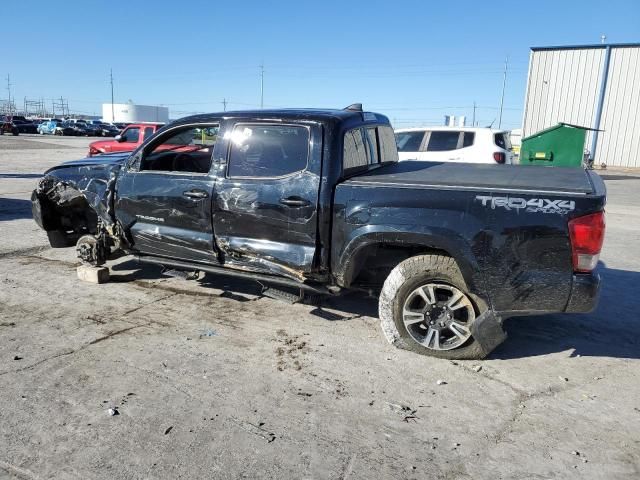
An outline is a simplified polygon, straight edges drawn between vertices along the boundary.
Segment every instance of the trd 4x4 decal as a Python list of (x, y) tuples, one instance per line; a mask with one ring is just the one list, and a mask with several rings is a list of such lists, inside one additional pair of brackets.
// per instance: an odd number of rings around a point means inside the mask
[(492, 209), (501, 208), (508, 210), (514, 210), (518, 211), (549, 213), (565, 214), (575, 209), (575, 202), (571, 200), (556, 200), (544, 198), (535, 198), (529, 199), (514, 197), (509, 197), (487, 196), (477, 195), (475, 199), (482, 202), (482, 206), (487, 206)]

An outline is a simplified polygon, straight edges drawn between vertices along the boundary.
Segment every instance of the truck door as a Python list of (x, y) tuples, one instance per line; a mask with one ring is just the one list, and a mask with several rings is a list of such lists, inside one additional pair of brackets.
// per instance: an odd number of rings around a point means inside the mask
[(213, 207), (213, 223), (218, 248), (225, 254), (225, 261), (235, 261), (254, 269), (299, 278), (313, 268), (317, 245), (317, 210), (322, 158), (322, 127), (317, 124), (252, 123), (231, 124), (226, 129), (220, 155), (216, 154), (217, 174)]
[(179, 125), (167, 131), (130, 158), (129, 164), (117, 179), (117, 192), (116, 215), (133, 241), (133, 248), (141, 254), (212, 263), (216, 261), (211, 220), (211, 198), (213, 190), (214, 176), (209, 173), (214, 145), (217, 139), (218, 124)]
[(129, 126), (122, 131), (120, 135), (120, 140), (118, 140), (118, 144), (113, 146), (112, 151), (133, 151), (141, 142), (140, 138), (141, 130), (139, 126)]

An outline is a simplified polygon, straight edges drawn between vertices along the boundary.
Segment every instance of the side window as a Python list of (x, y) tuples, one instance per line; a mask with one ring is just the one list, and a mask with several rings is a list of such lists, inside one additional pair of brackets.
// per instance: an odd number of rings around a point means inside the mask
[(157, 141), (153, 141), (145, 150), (140, 167), (140, 171), (186, 172), (191, 173), (208, 173), (210, 168), (213, 148), (216, 141), (219, 128), (217, 124), (196, 127), (192, 126), (180, 128), (166, 132)]
[(309, 129), (302, 126), (240, 124), (235, 126), (230, 136), (230, 142), (227, 174), (229, 178), (256, 177), (279, 177), (305, 170), (307, 166), (309, 151)]
[(344, 137), (343, 156), (343, 172), (347, 172), (352, 169), (367, 166), (369, 162), (367, 148), (360, 128), (355, 128), (345, 133)]
[(140, 129), (136, 127), (134, 127), (126, 130), (121, 134), (124, 139), (124, 142), (131, 143), (137, 143), (139, 138), (139, 133)]
[(145, 140), (151, 137), (154, 133), (154, 128), (152, 127), (145, 127), (144, 130), (143, 136), (143, 140)]
[(461, 132), (457, 131), (431, 131), (429, 141), (427, 148), (427, 152), (456, 150), (457, 148), (458, 140)]
[(381, 162), (398, 161), (398, 151), (394, 134), (392, 128), (388, 126), (380, 126), (378, 129), (378, 136), (380, 147)]
[(473, 132), (464, 132), (463, 143), (463, 148), (466, 147), (472, 146), (474, 143), (475, 137), (475, 133)]
[(409, 132), (400, 132), (396, 134), (396, 139), (397, 147), (398, 151), (403, 152), (416, 152), (420, 151), (420, 147), (422, 143), (425, 133), (424, 131), (411, 131)]

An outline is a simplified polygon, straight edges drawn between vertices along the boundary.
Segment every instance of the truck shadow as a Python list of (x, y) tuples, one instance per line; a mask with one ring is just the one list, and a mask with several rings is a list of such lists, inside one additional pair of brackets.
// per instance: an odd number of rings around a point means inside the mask
[(32, 218), (31, 205), (31, 201), (22, 199), (0, 197), (0, 222), (21, 219)]
[(640, 283), (640, 272), (612, 269), (605, 267), (600, 270), (602, 278), (601, 296), (597, 309), (589, 314), (575, 314), (520, 317), (506, 320), (504, 326), (509, 338), (490, 355), (491, 359), (510, 359), (542, 355), (573, 350), (572, 355), (640, 359), (640, 297), (637, 293), (637, 287)]
[[(640, 272), (613, 269), (601, 266), (602, 288), (599, 305), (596, 311), (589, 314), (561, 314), (521, 317), (507, 319), (504, 326), (509, 338), (490, 355), (490, 359), (505, 360), (544, 355), (572, 350), (571, 355), (640, 359), (640, 295), (634, 295), (634, 289), (640, 282)], [(377, 299), (362, 292), (354, 291), (340, 296), (305, 299), (304, 303), (312, 307), (310, 314), (328, 321), (346, 321), (361, 317), (377, 318)], [(206, 289), (222, 290), (220, 296), (240, 302), (246, 302), (263, 295), (263, 285), (254, 281), (219, 275), (208, 274), (197, 281), (197, 285)], [(112, 267), (112, 281), (123, 282), (167, 278), (159, 266), (138, 264), (133, 259)]]

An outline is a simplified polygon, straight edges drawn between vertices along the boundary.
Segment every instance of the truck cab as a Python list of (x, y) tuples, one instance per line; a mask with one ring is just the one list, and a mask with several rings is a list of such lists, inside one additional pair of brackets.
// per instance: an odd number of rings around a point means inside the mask
[(106, 153), (123, 152), (130, 152), (134, 150), (142, 144), (146, 140), (155, 134), (164, 124), (130, 124), (123, 129), (113, 140), (105, 140), (95, 141), (90, 144), (88, 155), (89, 157)]

